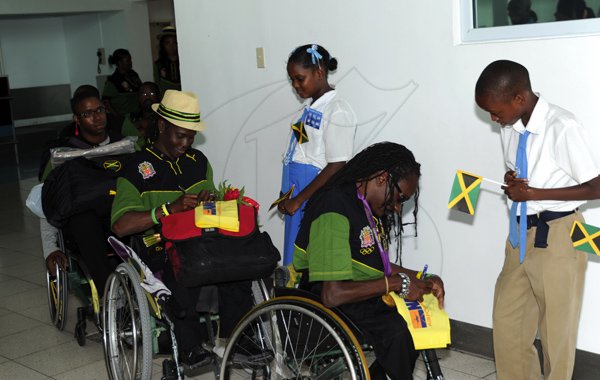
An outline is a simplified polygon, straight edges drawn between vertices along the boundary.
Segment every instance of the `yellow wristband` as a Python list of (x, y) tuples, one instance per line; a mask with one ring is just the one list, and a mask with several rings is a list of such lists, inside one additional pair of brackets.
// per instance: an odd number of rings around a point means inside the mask
[(169, 216), (169, 212), (168, 212), (166, 204), (162, 204), (161, 206), (161, 210), (162, 210), (164, 216)]

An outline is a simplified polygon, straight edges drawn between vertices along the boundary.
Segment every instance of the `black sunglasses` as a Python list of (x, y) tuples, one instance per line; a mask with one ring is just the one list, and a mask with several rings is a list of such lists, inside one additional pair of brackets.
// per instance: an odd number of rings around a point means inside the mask
[(410, 197), (406, 197), (399, 186), (395, 181), (394, 183), (394, 187), (398, 192), (399, 196), (398, 201), (399, 204), (403, 204), (404, 203), (410, 199)]

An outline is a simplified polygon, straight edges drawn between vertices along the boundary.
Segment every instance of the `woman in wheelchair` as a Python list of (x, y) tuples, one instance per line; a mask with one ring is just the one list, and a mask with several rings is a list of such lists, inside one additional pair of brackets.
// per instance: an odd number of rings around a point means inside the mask
[(442, 280), (436, 276), (430, 276), (423, 280), (417, 278), (417, 272), (389, 262), (388, 250), (392, 232), (399, 245), (402, 228), (402, 204), (414, 195), (415, 201), (414, 217), (416, 222), (420, 165), (408, 149), (398, 144), (386, 142), (372, 145), (359, 153), (331, 178), (327, 183), (308, 203), (296, 242), (293, 263), (296, 269), (303, 272), (301, 287), (319, 294), (324, 305), (330, 307), (338, 307), (360, 329), (370, 345), (374, 347), (376, 360), (370, 367), (371, 379), (386, 379), (386, 374), (392, 379), (411, 379), (417, 356), (411, 336), (403, 317), (398, 313), (388, 293), (393, 290), (401, 297), (411, 300), (421, 300), (424, 294), (434, 293), (442, 308), (445, 294)]
[[(211, 165), (203, 153), (191, 147), (197, 132), (203, 130), (197, 98), (194, 94), (172, 90), (167, 90), (160, 104), (151, 106), (159, 117), (157, 124), (160, 135), (155, 143), (134, 154), (125, 166), (123, 175), (117, 181), (117, 193), (112, 210), (111, 222), (113, 231), (120, 237), (143, 233), (156, 233), (160, 227), (160, 219), (172, 213), (177, 213), (194, 209), (200, 201), (208, 200), (215, 189)], [(177, 343), (182, 354), (181, 361), (191, 369), (205, 365), (210, 359), (211, 354), (201, 347), (202, 338), (197, 305), (199, 298), (214, 300), (214, 294), (209, 287), (184, 288), (177, 280), (178, 262), (170, 253), (160, 257), (158, 267), (150, 265), (153, 270), (162, 270), (162, 280), (171, 291), (177, 301), (186, 311), (183, 319), (173, 318)], [(219, 317), (219, 337), (224, 339), (228, 337), (241, 317), (252, 308), (251, 282), (246, 281), (217, 285)], [(202, 311), (214, 311), (214, 301), (212, 305), (202, 305)], [(155, 265), (157, 260), (149, 258)]]

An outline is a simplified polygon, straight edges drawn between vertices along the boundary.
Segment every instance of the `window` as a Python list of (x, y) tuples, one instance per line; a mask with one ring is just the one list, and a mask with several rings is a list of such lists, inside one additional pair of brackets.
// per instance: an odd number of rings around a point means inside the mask
[[(600, 34), (600, 19), (591, 18), (563, 21), (557, 21), (557, 17), (563, 20), (569, 16), (562, 13), (557, 10), (557, 0), (532, 0), (531, 12), (525, 12), (527, 0), (512, 0), (511, 11), (517, 16), (512, 23), (508, 10), (509, 0), (458, 0), (461, 34), (461, 43), (473, 43), (480, 42), (546, 38), (571, 36), (595, 35)], [(579, 2), (586, 4), (581, 13), (576, 9), (570, 11), (576, 14), (581, 14), (585, 17), (596, 15), (600, 9), (600, 0), (568, 0), (568, 5)], [(522, 18), (517, 18), (520, 13)]]

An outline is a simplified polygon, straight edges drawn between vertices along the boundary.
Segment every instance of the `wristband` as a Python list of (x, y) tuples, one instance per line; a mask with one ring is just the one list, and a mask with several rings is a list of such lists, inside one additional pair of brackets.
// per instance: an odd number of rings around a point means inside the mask
[(402, 279), (402, 287), (398, 294), (401, 298), (405, 298), (408, 296), (410, 289), (410, 279), (408, 275), (404, 273), (399, 272), (398, 274)]
[(162, 209), (163, 216), (169, 216), (170, 213), (169, 212), (167, 208), (167, 205), (166, 204), (162, 204), (161, 207), (161, 211)]
[(154, 224), (157, 225), (159, 224), (159, 221), (157, 219), (155, 214), (156, 208), (154, 208), (150, 211), (151, 213), (151, 217)]

